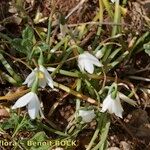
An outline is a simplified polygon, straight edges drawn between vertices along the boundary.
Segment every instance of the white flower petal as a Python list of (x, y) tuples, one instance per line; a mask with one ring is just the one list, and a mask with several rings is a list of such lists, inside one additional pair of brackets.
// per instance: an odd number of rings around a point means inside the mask
[(117, 0), (111, 0), (112, 4), (113, 3)]
[(90, 60), (92, 64), (93, 64), (98, 67), (103, 67), (103, 65), (98, 59), (96, 60), (92, 61), (94, 60)]
[(34, 99), (35, 94), (32, 92), (30, 92), (26, 94), (17, 100), (16, 102), (12, 107), (12, 109), (14, 109), (18, 108), (23, 107), (29, 103), (32, 99)]
[(88, 73), (91, 73), (91, 75), (94, 71), (94, 65), (99, 66), (97, 67), (102, 67), (103, 66), (101, 62), (94, 56), (88, 52), (85, 51), (84, 53), (79, 55), (78, 58), (78, 66), (82, 72), (83, 70), (84, 72), (84, 68)]
[(101, 67), (103, 66), (99, 60), (94, 56), (91, 54), (87, 52), (85, 52), (86, 58), (89, 62), (90, 63), (96, 65), (96, 66)]
[(28, 86), (29, 88), (32, 84), (35, 78), (35, 76), (36, 70), (34, 69), (27, 77), (23, 84), (28, 84)]
[(38, 69), (38, 68), (35, 68), (28, 76), (23, 84), (27, 84), (29, 88), (30, 87), (31, 87), (35, 79), (37, 71), (40, 71), (39, 72), (39, 76), (41, 75), (42, 77), (39, 77), (39, 84), (40, 87), (45, 88), (47, 83), (51, 88), (55, 87), (53, 85), (53, 81), (50, 75), (45, 67), (41, 65), (39, 65), (39, 69), (39, 70)]
[(104, 100), (102, 105), (102, 109), (101, 112), (105, 112), (108, 108), (111, 114), (112, 113), (112, 109), (111, 111), (112, 106), (110, 105), (112, 105), (111, 101), (112, 101), (111, 95), (108, 95)]
[(56, 68), (51, 67), (47, 67), (47, 70), (51, 72), (55, 71)]
[(123, 110), (119, 97), (117, 96), (115, 100), (113, 100), (113, 107), (112, 105), (113, 109), (113, 113), (117, 116), (121, 118), (122, 118), (122, 114)]
[(80, 56), (78, 59), (78, 65), (79, 69), (83, 72), (84, 71), (84, 67), (85, 65), (84, 61)]
[(47, 77), (47, 84), (52, 88), (54, 88), (54, 86), (53, 83), (54, 85), (52, 78), (50, 77), (51, 78)]
[(123, 110), (119, 97), (118, 93), (116, 97), (114, 100), (111, 96), (111, 94), (109, 94), (104, 100), (102, 105), (102, 109), (101, 112), (105, 112), (107, 109), (109, 113), (112, 114), (113, 113), (117, 116), (121, 118), (122, 118), (122, 114)]
[(82, 118), (82, 121), (86, 123), (90, 122), (94, 119), (96, 115), (95, 116), (94, 110), (79, 110), (79, 116), (83, 117)]
[(86, 65), (84, 66), (86, 71), (91, 74), (94, 72), (94, 68), (93, 64), (89, 63), (86, 63), (88, 64), (84, 64)]
[(27, 83), (27, 87), (31, 87), (34, 81), (34, 78), (33, 78)]
[[(42, 81), (44, 86), (44, 82), (46, 82), (51, 88), (55, 87), (53, 85), (53, 81), (49, 73), (45, 67), (41, 65), (40, 66), (40, 71), (42, 71), (45, 75), (45, 81)], [(42, 84), (42, 83), (41, 82), (41, 84)], [(45, 86), (46, 86), (46, 85), (45, 84)]]
[(45, 78), (43, 79), (39, 79), (39, 86), (43, 88), (45, 88), (47, 83)]
[(34, 119), (38, 116), (40, 108), (40, 103), (38, 98), (36, 94), (35, 93), (34, 99), (31, 100), (28, 105), (28, 112), (31, 119)]

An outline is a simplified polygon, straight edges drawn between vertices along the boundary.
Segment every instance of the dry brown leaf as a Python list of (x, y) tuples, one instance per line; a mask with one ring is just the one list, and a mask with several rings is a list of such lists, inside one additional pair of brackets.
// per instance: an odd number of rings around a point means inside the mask
[(22, 96), (30, 91), (29, 89), (24, 89), (24, 87), (20, 87), (22, 88), (18, 88), (15, 92), (9, 92), (4, 96), (0, 96), (0, 100), (7, 100), (11, 101), (16, 99)]

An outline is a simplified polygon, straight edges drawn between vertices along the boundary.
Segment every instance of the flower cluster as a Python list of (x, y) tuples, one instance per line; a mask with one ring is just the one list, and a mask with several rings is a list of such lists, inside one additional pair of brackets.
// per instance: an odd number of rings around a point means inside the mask
[[(26, 106), (27, 106), (28, 112), (29, 115), (31, 119), (35, 119), (39, 114), (40, 111), (41, 116), (43, 115), (40, 107), (40, 101), (34, 89), (32, 90), (31, 88), (31, 92), (28, 93), (23, 96), (17, 100), (15, 104), (12, 107), (12, 109), (20, 108)], [(36, 77), (37, 75), (38, 81), (38, 85), (35, 87), (37, 90), (38, 86), (42, 88), (45, 88), (47, 83), (51, 88), (55, 87), (53, 85), (53, 81), (50, 75), (47, 70), (43, 65), (39, 65), (39, 68), (35, 68), (28, 76), (23, 84), (27, 84), (28, 87), (33, 87), (35, 82)]]
[[(20, 98), (18, 99), (12, 108), (13, 109), (20, 108), (26, 106), (27, 106), (28, 112), (29, 115), (31, 119), (34, 119), (39, 116), (39, 112), (42, 116), (43, 115), (42, 112), (40, 105), (40, 101), (37, 95), (38, 87), (45, 88), (46, 86), (47, 85), (52, 88), (54, 87), (52, 78), (47, 70), (49, 70), (49, 68), (46, 69), (40, 62), (39, 65), (39, 66), (34, 69), (27, 77), (24, 83), (22, 84), (27, 84), (28, 87), (31, 87), (31, 91)], [(123, 109), (120, 100), (120, 98), (127, 102), (128, 102), (134, 105), (133, 101), (123, 94), (117, 91), (117, 85), (114, 83), (113, 83), (109, 90), (108, 94), (104, 100), (102, 104), (102, 107), (101, 112), (103, 112), (107, 111), (111, 114), (115, 113), (114, 114), (119, 117), (122, 118)], [(103, 64), (93, 55), (86, 51), (84, 52), (78, 56), (78, 65), (79, 69), (83, 72), (86, 71), (91, 74), (95, 73), (94, 72), (94, 66), (101, 67), (103, 67)], [(86, 123), (90, 122), (95, 118), (95, 114), (94, 110), (79, 110), (78, 112), (78, 116), (82, 118), (82, 122)], [(115, 97), (113, 94), (111, 93), (115, 93)], [(111, 90), (113, 89), (114, 91)]]

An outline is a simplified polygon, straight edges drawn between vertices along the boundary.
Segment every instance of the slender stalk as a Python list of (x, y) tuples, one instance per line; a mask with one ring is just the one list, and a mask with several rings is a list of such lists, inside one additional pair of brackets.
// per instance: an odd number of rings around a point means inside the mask
[(99, 8), (100, 6), (99, 11), (99, 22), (100, 24), (98, 28), (97, 35), (99, 36), (101, 33), (102, 29), (102, 25), (101, 25), (103, 21), (103, 5), (102, 0), (99, 0)]
[(60, 131), (58, 131), (54, 129), (53, 129), (46, 125), (41, 122), (39, 122), (37, 123), (41, 125), (40, 126), (47, 130), (48, 131), (49, 131), (58, 135), (62, 136), (67, 137), (68, 135)]
[(93, 136), (87, 148), (85, 149), (87, 150), (91, 150), (92, 146), (93, 146), (94, 142), (98, 136), (98, 135), (100, 131), (100, 126), (98, 124), (97, 127)]
[(49, 61), (52, 55), (52, 53), (55, 53), (66, 41), (67, 39), (68, 41), (68, 37), (64, 37), (60, 42), (56, 44), (57, 45), (53, 47), (50, 51), (47, 57), (48, 62)]
[(50, 42), (51, 32), (52, 20), (52, 16), (50, 14), (48, 24), (48, 31), (46, 41), (46, 42), (50, 47), (51, 40)]
[(111, 18), (112, 20), (113, 18), (113, 14), (112, 9), (109, 2), (107, 1), (109, 0), (102, 0), (105, 7), (108, 13)]
[[(114, 24), (116, 24), (120, 23), (121, 12), (120, 9), (119, 0), (116, 0), (115, 4), (115, 8), (114, 19)], [(118, 30), (120, 27), (116, 25), (114, 25), (112, 31), (112, 36), (115, 36), (117, 34)]]
[(110, 125), (110, 121), (108, 120), (107, 115), (108, 114), (105, 113), (101, 114), (101, 119), (99, 120), (100, 122), (100, 126), (101, 130), (100, 137), (101, 137), (99, 143), (93, 148), (90, 150), (105, 150), (106, 149), (105, 145), (106, 147), (107, 138)]
[(20, 123), (20, 124), (17, 125), (16, 129), (15, 129), (13, 134), (12, 137), (13, 139), (14, 137), (20, 129), (24, 124), (24, 121), (26, 116), (25, 114), (23, 118)]
[(0, 32), (0, 38), (7, 40), (9, 42), (11, 42), (13, 40), (5, 34), (4, 34)]
[(55, 70), (55, 71), (52, 72), (51, 76), (54, 77), (57, 72), (62, 66), (72, 51), (70, 50), (73, 48), (69, 48), (66, 52), (66, 53), (61, 62), (57, 67)]
[(102, 150), (107, 149), (103, 147), (105, 147), (105, 142), (107, 138), (108, 133), (110, 125), (110, 122), (107, 122), (104, 130), (101, 136), (103, 137), (97, 145), (92, 149), (90, 150), (99, 150), (97, 149)]
[(102, 0), (99, 0), (99, 13), (98, 11), (99, 19), (99, 24), (97, 32), (94, 40), (93, 45), (93, 46), (97, 45), (95, 44), (99, 42), (96, 41), (99, 39), (102, 29), (103, 17), (103, 5)]
[(79, 98), (92, 104), (98, 105), (97, 104), (96, 100), (93, 99), (85, 95), (83, 95), (83, 94), (73, 90), (68, 87), (63, 85), (56, 82), (54, 82), (54, 86), (64, 91), (66, 91), (66, 92), (71, 94)]
[(6, 69), (12, 77), (13, 78), (15, 78), (13, 79), (19, 82), (21, 82), (21, 77), (17, 74), (16, 74), (12, 68), (6, 60), (0, 52), (0, 60)]
[[(82, 78), (82, 74), (79, 72), (74, 72), (66, 71), (61, 69), (56, 72), (59, 73), (63, 75), (77, 78)], [(88, 77), (94, 79), (98, 80), (103, 79), (105, 78), (103, 75), (89, 74), (87, 74)], [(133, 85), (129, 82), (125, 80), (122, 80), (118, 78), (118, 82), (125, 83), (128, 85), (132, 88), (133, 88)], [(107, 80), (114, 81), (115, 78), (114, 77), (106, 76), (106, 78)], [(50, 68), (48, 70), (52, 72), (53, 71), (56, 69), (52, 67), (48, 67)], [(116, 59), (116, 65), (118, 61)]]
[[(81, 89), (82, 82), (81, 79), (78, 79), (77, 84), (77, 86), (76, 89), (78, 93)], [(77, 99), (76, 102), (76, 114), (77, 112), (80, 108), (80, 99)], [(76, 116), (76, 115), (75, 114), (75, 116)]]
[(10, 83), (14, 85), (17, 85), (18, 84), (17, 81), (7, 74), (3, 72), (0, 70), (0, 76), (4, 79)]

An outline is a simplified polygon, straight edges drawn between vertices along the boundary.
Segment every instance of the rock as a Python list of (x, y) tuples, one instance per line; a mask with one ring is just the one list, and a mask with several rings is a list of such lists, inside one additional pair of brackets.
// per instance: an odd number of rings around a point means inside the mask
[(121, 150), (130, 150), (131, 149), (130, 144), (129, 145), (126, 141), (122, 141), (121, 140), (120, 145)]

